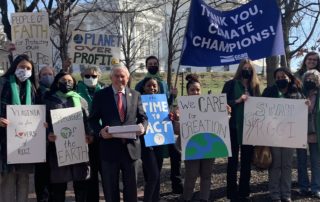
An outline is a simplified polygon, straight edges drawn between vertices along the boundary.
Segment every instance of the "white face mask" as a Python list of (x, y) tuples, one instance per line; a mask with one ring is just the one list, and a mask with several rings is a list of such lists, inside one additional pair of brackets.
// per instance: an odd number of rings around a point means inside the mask
[(21, 81), (19, 82), (23, 82), (30, 78), (32, 74), (32, 72), (33, 71), (29, 70), (19, 68), (17, 69), (16, 69), (15, 73), (16, 77)]
[(84, 81), (83, 79), (85, 85), (89, 87), (95, 87), (96, 86), (98, 82), (98, 78), (94, 78), (90, 77), (89, 79), (85, 78), (84, 77)]

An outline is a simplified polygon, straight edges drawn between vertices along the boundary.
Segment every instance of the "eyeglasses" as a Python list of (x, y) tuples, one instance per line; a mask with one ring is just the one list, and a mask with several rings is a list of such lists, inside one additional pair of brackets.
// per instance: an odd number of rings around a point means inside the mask
[(89, 79), (91, 77), (94, 79), (98, 77), (98, 75), (84, 75), (85, 78)]

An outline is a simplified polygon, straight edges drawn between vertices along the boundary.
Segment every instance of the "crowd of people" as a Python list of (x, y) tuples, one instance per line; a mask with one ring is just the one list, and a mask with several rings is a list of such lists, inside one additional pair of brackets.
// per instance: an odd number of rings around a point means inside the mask
[[(37, 76), (34, 64), (27, 55), (19, 55), (13, 61), (6, 73), (0, 77), (0, 202), (28, 202), (29, 182), (29, 174), (34, 172), (34, 184), (38, 202), (64, 202), (66, 198), (67, 183), (72, 181), (76, 202), (99, 202), (99, 174), (101, 178), (105, 202), (120, 202), (120, 173), (123, 186), (123, 201), (128, 202), (137, 202), (137, 175), (139, 167), (136, 160), (141, 159), (144, 179), (144, 202), (160, 202), (160, 186), (161, 170), (164, 158), (170, 157), (172, 193), (181, 194), (181, 201), (192, 201), (196, 179), (200, 176), (200, 202), (209, 201), (212, 171), (214, 166), (214, 159), (185, 160), (185, 177), (181, 176), (181, 162), (179, 119), (179, 109), (174, 109), (170, 115), (177, 137), (177, 144), (147, 147), (143, 136), (147, 130), (148, 118), (143, 109), (140, 95), (151, 94), (165, 94), (171, 106), (178, 93), (175, 88), (170, 89), (159, 73), (159, 59), (153, 55), (146, 59), (147, 75), (136, 85), (135, 90), (127, 87), (130, 75), (127, 68), (119, 64), (114, 65), (110, 73), (111, 84), (107, 86), (100, 82), (102, 73), (98, 67), (90, 65), (81, 70), (81, 80), (77, 82), (71, 73), (60, 71), (57, 75), (51, 66), (42, 67)], [(251, 168), (254, 146), (242, 144), (244, 111), (244, 103), (251, 97), (264, 97), (298, 99), (305, 99), (308, 107), (308, 133), (306, 134), (308, 142), (308, 149), (297, 149), (281, 147), (271, 147), (272, 163), (268, 170), (270, 200), (277, 202), (291, 202), (291, 187), (293, 155), (297, 152), (298, 186), (301, 195), (320, 199), (320, 75), (320, 58), (316, 52), (310, 52), (305, 57), (299, 70), (294, 74), (286, 67), (277, 68), (273, 74), (275, 83), (260, 92), (260, 80), (250, 59), (242, 59), (233, 78), (225, 83), (222, 90), (227, 96), (228, 112), (232, 114), (229, 122), (232, 157), (228, 157), (227, 174), (227, 198), (231, 201), (250, 201), (250, 186)], [(34, 164), (7, 164), (7, 137), (6, 128), (12, 120), (7, 119), (6, 105), (35, 105), (41, 104), (46, 106), (46, 121), (44, 125), (47, 137), (46, 162)], [(81, 134), (89, 147), (89, 161), (60, 167), (58, 165), (55, 142), (58, 136), (54, 132), (49, 110), (72, 107), (81, 107), (85, 134)], [(108, 131), (108, 127), (138, 124), (137, 139), (116, 138)], [(196, 74), (191, 74), (186, 77), (187, 83), (186, 88), (188, 96), (201, 95), (201, 83)], [(311, 182), (308, 175), (308, 152), (311, 165)], [(240, 167), (240, 176), (238, 181), (238, 167)]]

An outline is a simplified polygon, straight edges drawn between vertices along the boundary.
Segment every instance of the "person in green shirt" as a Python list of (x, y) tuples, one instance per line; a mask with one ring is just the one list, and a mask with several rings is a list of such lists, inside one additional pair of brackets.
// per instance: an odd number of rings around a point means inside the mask
[[(77, 91), (81, 97), (86, 100), (88, 104), (89, 112), (91, 111), (92, 107), (92, 101), (94, 96), (97, 91), (101, 90), (105, 85), (99, 81), (101, 75), (101, 71), (99, 67), (94, 65), (90, 65), (81, 69), (81, 76), (82, 80), (78, 81), (77, 86)], [(98, 139), (94, 139), (93, 143), (89, 145), (89, 157), (91, 169), (90, 171), (91, 177), (88, 181), (89, 186), (88, 187), (87, 201), (95, 202), (99, 202), (99, 180), (98, 176), (99, 168), (99, 152), (98, 145), (99, 147)]]
[[(228, 158), (227, 175), (227, 196), (230, 201), (241, 202), (250, 201), (250, 188), (251, 166), (251, 162), (253, 155), (253, 145), (242, 145), (244, 110), (244, 102), (251, 96), (260, 96), (259, 81), (256, 71), (251, 60), (247, 59), (240, 60), (240, 62), (234, 78), (226, 82), (221, 93), (227, 93), (227, 103), (232, 108), (231, 113), (231, 117), (229, 121), (232, 156)], [(239, 159), (239, 152), (241, 157), (240, 161), (241, 165), (240, 173), (239, 186), (237, 183), (237, 171)]]

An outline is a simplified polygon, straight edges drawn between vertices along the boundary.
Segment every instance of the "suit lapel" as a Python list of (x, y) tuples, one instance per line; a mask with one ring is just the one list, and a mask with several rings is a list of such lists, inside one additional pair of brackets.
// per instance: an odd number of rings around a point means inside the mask
[(117, 104), (115, 98), (114, 92), (112, 87), (110, 84), (110, 86), (107, 93), (108, 93), (109, 96), (112, 96), (111, 103), (112, 109), (114, 109), (114, 114), (115, 114), (117, 115), (119, 120), (120, 120), (120, 116), (118, 111)]
[(130, 103), (132, 103), (132, 94), (129, 88), (127, 86), (125, 90), (126, 100), (126, 111), (125, 120), (127, 120), (128, 116), (127, 116), (131, 109), (131, 107)]

